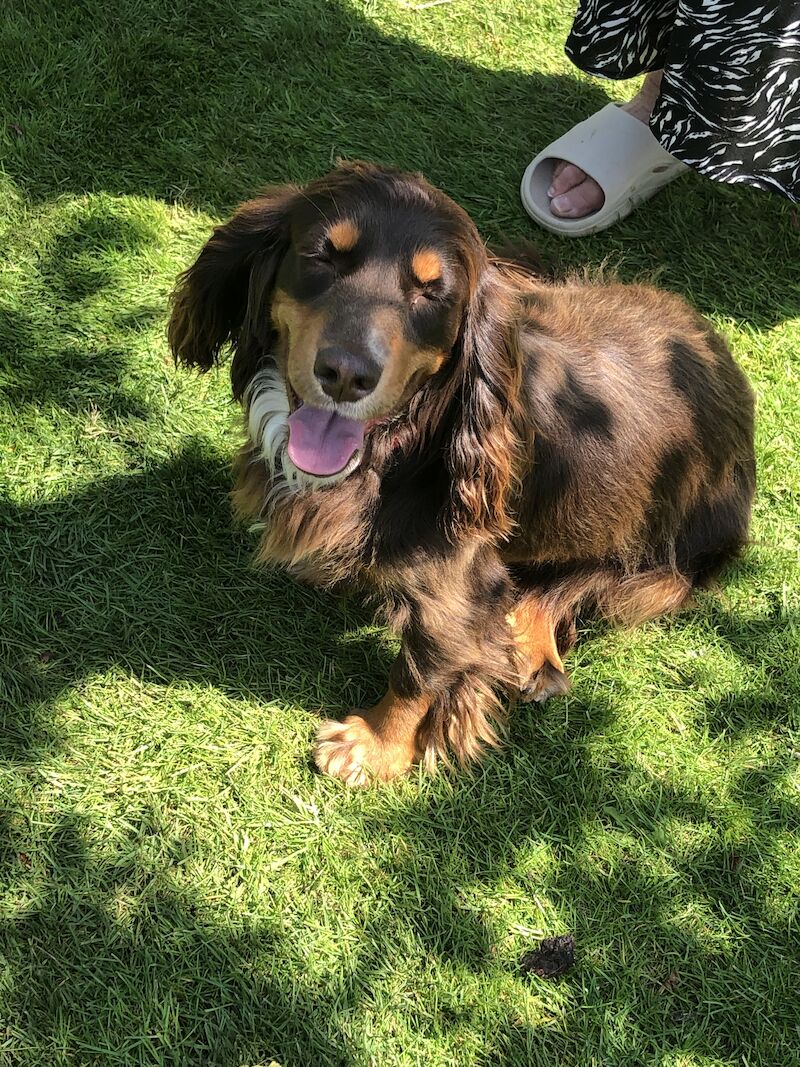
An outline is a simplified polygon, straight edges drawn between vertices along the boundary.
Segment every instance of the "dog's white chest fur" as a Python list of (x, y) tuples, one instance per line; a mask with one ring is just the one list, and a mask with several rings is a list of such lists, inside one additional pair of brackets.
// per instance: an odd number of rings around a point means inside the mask
[(296, 492), (317, 489), (340, 482), (350, 474), (360, 460), (360, 455), (356, 456), (345, 469), (331, 476), (321, 477), (310, 474), (297, 467), (292, 461), (288, 453), (290, 407), (285, 384), (275, 366), (268, 365), (254, 376), (245, 393), (244, 402), (247, 412), (248, 436), (269, 470), (273, 481), (272, 494), (288, 491)]

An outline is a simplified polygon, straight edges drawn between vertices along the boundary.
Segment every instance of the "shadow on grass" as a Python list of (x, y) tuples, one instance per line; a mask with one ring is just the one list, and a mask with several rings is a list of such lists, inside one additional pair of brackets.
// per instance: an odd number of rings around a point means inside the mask
[[(144, 839), (160, 827), (137, 827), (137, 852), (102, 862), (88, 854), (78, 817), (55, 822), (40, 845), (50, 858), (51, 874), (43, 887), (27, 892), (27, 835), (21, 821), (0, 827), (0, 859), (6, 886), (18, 886), (22, 902), (16, 914), (0, 918), (10, 1010), (0, 1046), (14, 1053), (16, 1063), (67, 1063), (78, 1049), (87, 1062), (233, 1065), (277, 1061), (284, 1067), (340, 1067), (371, 1062), (359, 1031), (361, 1013), (385, 1010), (381, 985), (396, 969), (398, 947), (461, 976), (466, 995), (403, 998), (402, 1025), (432, 1039), (473, 1027), (487, 1031), (485, 1048), (468, 1062), (525, 1067), (596, 1062), (621, 1067), (664, 1062), (681, 1052), (724, 1064), (743, 1062), (790, 1067), (800, 1062), (796, 1035), (796, 989), (800, 974), (796, 900), (782, 900), (773, 872), (780, 860), (763, 838), (776, 823), (797, 830), (798, 804), (778, 801), (743, 775), (733, 791), (752, 819), (727, 845), (708, 844), (708, 829), (721, 818), (697, 796), (623, 765), (603, 775), (592, 766), (587, 746), (614, 714), (604, 700), (594, 700), (568, 730), (556, 711), (519, 723), (508, 757), (490, 759), (472, 778), (455, 781), (452, 790), (361, 815), (363, 833), (392, 845), (381, 853), (380, 870), (402, 907), (381, 909), (362, 928), (354, 956), (334, 981), (322, 984), (308, 975), (301, 945), (287, 932), (277, 911), (269, 922), (234, 914), (227, 923), (181, 879), (181, 865), (194, 846), (190, 835), (160, 841), (158, 856), (149, 856)], [(539, 1026), (528, 1025), (500, 996), (483, 1007), (490, 1021), (477, 1014), (469, 977), (502, 982), (515, 973), (517, 955), (492, 911), (506, 900), (538, 902), (546, 898), (577, 936), (578, 960), (555, 993), (532, 978), (531, 996), (548, 1009)], [(545, 843), (555, 860), (547, 872), (530, 868), (525, 855), (530, 842)], [(476, 889), (490, 900), (476, 907)]]
[[(144, 257), (158, 249), (161, 236), (155, 223), (140, 210), (134, 218), (117, 200), (104, 198), (74, 205), (54, 230), (47, 230), (44, 246), (36, 248), (35, 268), (22, 273), (18, 290), (10, 287), (0, 313), (0, 368), (2, 372), (2, 396), (10, 411), (22, 418), (26, 408), (45, 409), (55, 406), (70, 413), (85, 413), (94, 406), (110, 419), (148, 419), (154, 412), (130, 379), (131, 349), (138, 335), (164, 316), (164, 305), (133, 305), (136, 271), (152, 271)], [(2, 250), (6, 256), (13, 257), (15, 251)]]
[[(87, 857), (81, 825), (67, 818), (54, 827), (43, 845), (58, 873), (50, 885), (35, 894), (35, 905), (0, 920), (5, 972), (29, 976), (7, 995), (0, 1058), (14, 1064), (200, 1064), (216, 1067), (281, 1060), (282, 1064), (320, 1064), (343, 1067), (352, 1062), (346, 1048), (333, 1045), (324, 1025), (331, 1009), (312, 987), (303, 983), (301, 966), (282, 972), (275, 962), (287, 963), (287, 950), (278, 915), (273, 927), (243, 921), (224, 928), (197, 907), (191, 895), (175, 888), (173, 876), (180, 870), (181, 855), (192, 843), (183, 839), (160, 864), (148, 866), (139, 856), (101, 866)], [(17, 833), (0, 832), (6, 884), (26, 881), (26, 854), (12, 851)], [(340, 992), (340, 1008), (344, 1012), (356, 994), (346, 989)]]
[[(378, 910), (360, 932), (356, 959), (332, 987), (306, 978), (302, 953), (280, 922), (232, 916), (228, 925), (198, 901), (180, 866), (193, 849), (191, 834), (172, 838), (155, 826), (135, 830), (135, 850), (103, 861), (89, 854), (78, 814), (50, 826), (40, 847), (49, 857), (46, 876), (27, 892), (29, 833), (25, 809), (8, 809), (0, 840), (7, 884), (20, 883), (21, 906), (1, 923), (12, 1010), (4, 1041), (22, 1063), (65, 1062), (77, 1047), (109, 1063), (261, 1063), (340, 1065), (367, 1062), (355, 1023), (374, 1000), (401, 943), (415, 954), (491, 982), (515, 974), (520, 950), (477, 897), (551, 902), (551, 913), (577, 935), (579, 961), (558, 989), (563, 1011), (557, 1024), (532, 1027), (500, 1002), (493, 1006), (485, 1063), (513, 1065), (598, 1062), (619, 1066), (659, 1061), (669, 1051), (788, 1067), (799, 1061), (794, 1052), (774, 1053), (792, 1041), (800, 966), (796, 901), (778, 877), (782, 860), (770, 833), (790, 834), (800, 828), (800, 808), (779, 789), (787, 770), (783, 764), (738, 772), (727, 804), (713, 810), (703, 796), (636, 764), (594, 763), (591, 745), (614, 725), (614, 704), (600, 692), (577, 701), (517, 709), (507, 749), (450, 786), (351, 813), (365, 839), (386, 843), (378, 864), (401, 907)], [(63, 690), (117, 664), (146, 682), (210, 684), (229, 696), (340, 709), (376, 695), (351, 688), (385, 673), (391, 656), (369, 635), (356, 632), (367, 616), (351, 604), (248, 569), (248, 540), (231, 529), (227, 501), (228, 475), (215, 456), (191, 446), (180, 457), (149, 472), (107, 479), (67, 498), (23, 509), (6, 506), (0, 516), (0, 550), (11, 582), (2, 599), (9, 660), (1, 667), (7, 701), (0, 750), (6, 763), (35, 775), (37, 762), (60, 743), (48, 709)], [(468, 1004), (423, 1001), (404, 1007), (404, 1024), (432, 1037), (483, 1024)], [(771, 716), (772, 694), (755, 694), (729, 728), (751, 727), (762, 701)], [(525, 856), (530, 845), (546, 845), (554, 862), (540, 871)], [(710, 723), (731, 720), (728, 701), (705, 709)], [(147, 838), (159, 835), (158, 855), (147, 853)], [(107, 1045), (91, 1044), (100, 1020)], [(309, 617), (318, 638), (308, 645)]]
[[(506, 900), (556, 903), (558, 924), (531, 937), (526, 947), (536, 947), (539, 934), (575, 933), (578, 964), (559, 982), (563, 1017), (533, 1028), (513, 1014), (498, 1022), (487, 1064), (626, 1064), (677, 1062), (669, 1057), (683, 1051), (721, 1063), (797, 1064), (795, 991), (800, 975), (799, 901), (785, 851), (800, 823), (800, 801), (777, 789), (792, 768), (789, 756), (757, 772), (739, 771), (730, 789), (730, 806), (713, 807), (690, 785), (673, 784), (635, 764), (599, 769), (591, 762), (591, 744), (615, 718), (606, 700), (594, 697), (575, 709), (575, 723), (565, 729), (562, 710), (554, 703), (537, 718), (515, 718), (509, 754), (480, 769), (473, 784), (458, 783), (450, 795), (434, 804), (420, 798), (415, 809), (365, 819), (369, 835), (394, 835), (406, 842), (391, 870), (399, 897), (419, 900), (418, 911), (404, 917), (419, 930), (420, 944), (462, 961), (478, 974), (515, 969), (520, 950), (508, 948), (508, 934), (492, 912)], [(554, 860), (547, 870), (531, 869), (528, 849), (545, 843)], [(490, 898), (477, 916), (469, 893), (479, 886)], [(549, 999), (548, 982), (531, 979), (532, 989)]]
[[(224, 214), (267, 182), (303, 181), (328, 170), (336, 156), (362, 157), (424, 172), (469, 210), (490, 240), (532, 232), (517, 196), (519, 176), (532, 155), (574, 123), (608, 102), (601, 82), (536, 72), (537, 41), (532, 41), (531, 72), (489, 68), (435, 52), (404, 37), (400, 24), (391, 36), (338, 0), (242, 0), (123, 2), (112, 9), (96, 0), (40, 0), (13, 7), (0, 32), (0, 54), (12, 56), (2, 88), (4, 170), (25, 196), (37, 200), (90, 191), (151, 196)], [(797, 212), (778, 197), (692, 178), (677, 184), (608, 234), (571, 243), (536, 230), (535, 238), (549, 253), (557, 248), (567, 265), (618, 261), (624, 278), (659, 270), (665, 286), (687, 293), (700, 308), (768, 326), (800, 312)]]
[[(293, 583), (282, 574), (251, 569), (252, 539), (233, 528), (228, 497), (231, 476), (215, 454), (190, 445), (177, 459), (147, 473), (109, 477), (65, 498), (24, 509), (0, 502), (0, 546), (9, 582), (3, 596), (4, 623), (9, 637), (1, 681), (9, 707), (2, 746), (8, 759), (16, 737), (19, 759), (29, 759), (27, 738), (48, 736), (46, 716), (49, 703), (77, 680), (118, 664), (147, 683), (208, 683), (228, 695), (245, 694), (261, 701), (283, 700), (336, 709), (379, 695), (350, 689), (349, 675), (368, 677), (388, 672), (390, 655), (356, 632), (370, 617), (348, 602)], [(304, 638), (311, 617), (317, 640), (311, 646)]]

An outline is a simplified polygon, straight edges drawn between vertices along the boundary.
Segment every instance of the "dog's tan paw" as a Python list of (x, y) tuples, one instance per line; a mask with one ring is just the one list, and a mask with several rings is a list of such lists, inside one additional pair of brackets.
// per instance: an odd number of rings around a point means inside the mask
[(384, 742), (361, 715), (351, 715), (340, 721), (324, 720), (318, 728), (313, 755), (314, 761), (321, 772), (341, 779), (347, 784), (354, 787), (364, 787), (374, 780), (387, 781), (409, 771), (414, 759), (414, 751), (400, 745), (389, 745)]
[(514, 695), (523, 702), (543, 702), (551, 697), (565, 694), (569, 691), (570, 683), (561, 658), (562, 651), (566, 651), (575, 641), (574, 623), (565, 628), (555, 626), (552, 619), (535, 599), (530, 598), (520, 602), (514, 611), (505, 617), (513, 637), (515, 660), (520, 679), (518, 689)]
[(519, 699), (524, 702), (534, 702), (541, 703), (552, 697), (566, 694), (570, 688), (570, 681), (568, 676), (549, 663), (545, 663), (538, 671), (534, 672), (520, 688), (519, 693)]

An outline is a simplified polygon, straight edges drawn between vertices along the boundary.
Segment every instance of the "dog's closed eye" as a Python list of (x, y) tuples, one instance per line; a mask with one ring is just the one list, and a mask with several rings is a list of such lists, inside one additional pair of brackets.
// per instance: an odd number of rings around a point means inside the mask
[(333, 265), (337, 251), (327, 237), (323, 237), (321, 241), (299, 250), (299, 255), (303, 260), (326, 265)]

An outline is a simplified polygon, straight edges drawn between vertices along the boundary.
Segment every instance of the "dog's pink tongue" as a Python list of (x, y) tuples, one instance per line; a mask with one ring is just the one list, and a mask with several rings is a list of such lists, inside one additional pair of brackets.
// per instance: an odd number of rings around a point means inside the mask
[(297, 467), (309, 474), (320, 476), (334, 475), (345, 468), (356, 451), (362, 446), (365, 429), (365, 423), (348, 419), (334, 412), (303, 405), (288, 417), (289, 437), (287, 449), (290, 458)]

